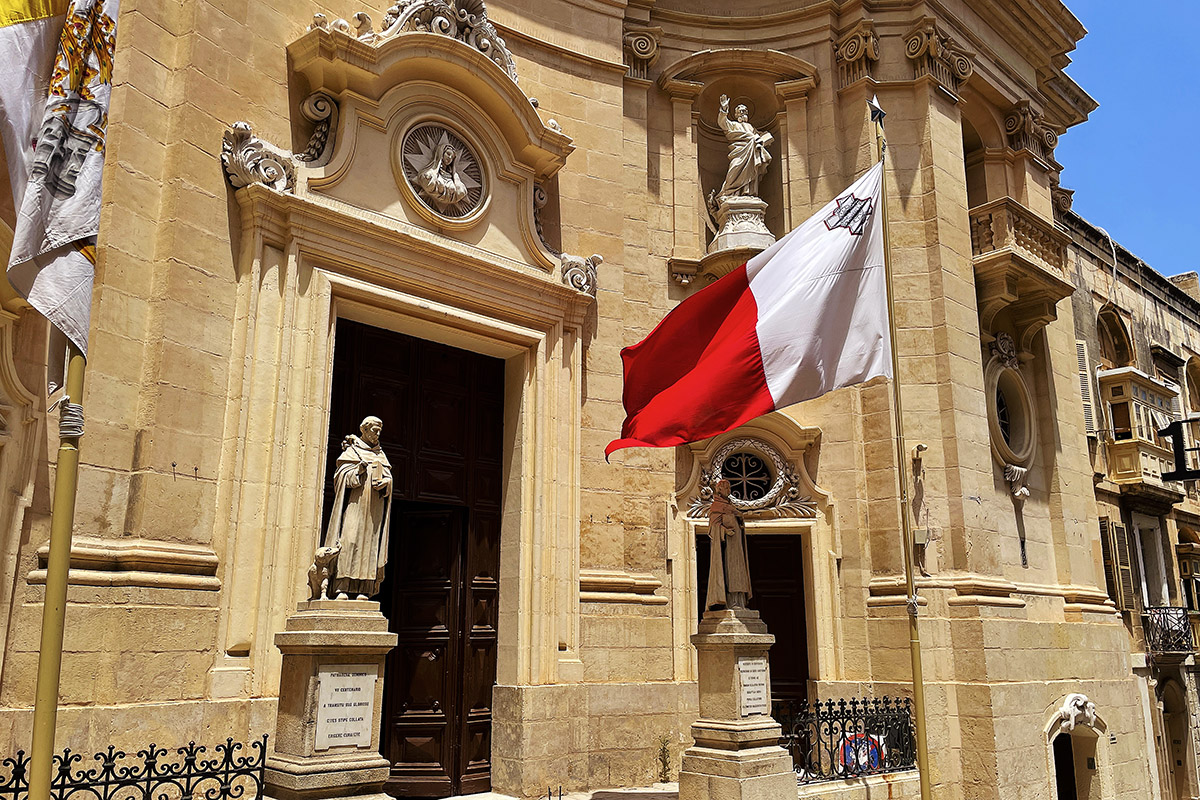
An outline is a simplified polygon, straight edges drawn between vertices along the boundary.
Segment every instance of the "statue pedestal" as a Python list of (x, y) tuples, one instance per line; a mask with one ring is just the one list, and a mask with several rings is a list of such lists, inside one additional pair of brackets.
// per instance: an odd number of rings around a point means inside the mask
[(767, 653), (774, 640), (755, 611), (740, 609), (705, 612), (697, 633), (690, 639), (698, 651), (700, 717), (690, 730), (696, 743), (684, 752), (679, 777), (679, 800), (794, 800), (798, 787), (790, 755), (778, 743), (782, 728), (770, 715), (770, 684)]
[(332, 798), (361, 798), (365, 800), (390, 800), (381, 790), (391, 766), (379, 753), (384, 659), (397, 642), (376, 602), (326, 600), (302, 602), (274, 639), (283, 656), (277, 722), (273, 750), (266, 763), (265, 795), (276, 800), (324, 800)]
[(714, 254), (720, 251), (751, 249), (760, 252), (773, 244), (776, 240), (765, 224), (765, 216), (768, 206), (766, 202), (757, 197), (732, 195), (720, 199), (717, 212), (718, 232), (709, 247), (709, 254)]

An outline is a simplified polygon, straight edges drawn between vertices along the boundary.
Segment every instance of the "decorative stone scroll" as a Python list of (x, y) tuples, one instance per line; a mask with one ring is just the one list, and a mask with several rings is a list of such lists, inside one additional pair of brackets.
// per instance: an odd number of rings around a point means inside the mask
[(1070, 211), (1072, 207), (1074, 190), (1067, 189), (1061, 186), (1060, 181), (1059, 173), (1052, 173), (1050, 177), (1050, 187), (1052, 203), (1054, 210), (1058, 213), (1062, 214)]
[(874, 28), (874, 21), (864, 18), (839, 39), (835, 46), (835, 56), (839, 73), (839, 88), (844, 88), (864, 78), (872, 78), (874, 66), (879, 60), (878, 46), (879, 40)]
[(403, 171), (407, 182), (422, 203), (438, 214), (452, 219), (466, 217), (479, 208), (485, 198), (485, 178), (481, 163), (471, 147), (458, 135), (444, 126), (434, 123), (416, 125), (406, 133), (401, 144)]
[(359, 38), (369, 37), (374, 41), (380, 41), (404, 32), (415, 31), (439, 34), (459, 40), (478, 50), (502, 68), (515, 83), (518, 79), (515, 64), (504, 42), (488, 18), (485, 0), (402, 0), (388, 8), (382, 22), (382, 32), (377, 35), (372, 33), (360, 34)]
[(756, 438), (738, 438), (729, 441), (713, 454), (710, 467), (701, 470), (697, 495), (691, 499), (687, 516), (693, 518), (703, 518), (708, 516), (718, 481), (731, 480), (733, 492), (731, 499), (734, 506), (748, 518), (816, 518), (817, 508), (812, 497), (803, 493), (803, 484), (797, 469), (771, 444)]
[(254, 136), (250, 124), (239, 120), (223, 136), (221, 161), (230, 182), (237, 189), (256, 183), (260, 183), (283, 193), (293, 190), (295, 179), (294, 166), (291, 154), (280, 151)]
[(1058, 141), (1058, 134), (1045, 122), (1042, 114), (1031, 106), (1028, 100), (1022, 100), (1006, 115), (1004, 123), (1006, 135), (1013, 150), (1029, 152), (1054, 166), (1054, 150)]
[(562, 279), (563, 283), (581, 292), (595, 297), (597, 289), (597, 268), (603, 261), (602, 255), (594, 254), (588, 258), (562, 253), (559, 255), (562, 268)]
[(1018, 369), (1020, 365), (1016, 344), (1012, 336), (1004, 331), (1000, 331), (993, 342), (989, 346), (991, 352), (1000, 362), (1004, 366), (1011, 369)]
[(960, 46), (940, 29), (934, 17), (925, 17), (905, 37), (906, 55), (913, 63), (915, 77), (931, 76), (946, 90), (957, 96), (963, 83), (973, 74), (973, 55)]
[(622, 41), (624, 60), (627, 67), (629, 77), (645, 80), (648, 76), (649, 69), (659, 58), (659, 39), (662, 33), (662, 28), (656, 27), (626, 25)]
[(337, 103), (327, 94), (318, 92), (311, 95), (301, 104), (300, 111), (304, 117), (316, 125), (304, 151), (296, 155), (258, 138), (249, 123), (242, 121), (236, 122), (223, 136), (221, 161), (230, 182), (236, 189), (259, 183), (281, 192), (291, 192), (295, 185), (295, 169), (297, 165), (320, 166), (327, 161), (332, 151), (332, 133), (337, 121)]

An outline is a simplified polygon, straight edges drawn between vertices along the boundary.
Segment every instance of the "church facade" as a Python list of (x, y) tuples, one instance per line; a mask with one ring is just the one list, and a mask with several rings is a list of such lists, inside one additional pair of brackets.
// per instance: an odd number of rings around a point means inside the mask
[[(1064, 71), (1085, 27), (1059, 0), (958, 3), (745, 0), (408, 0), (395, 5), (344, 0), (124, 0), (119, 22), (64, 653), (58, 743), (79, 752), (275, 736), (283, 660), (275, 640), (308, 592), (337, 498), (336, 460), (365, 417), (378, 417), (391, 485), (381, 608), (398, 640), (384, 667), (379, 751), (391, 766), (385, 790), (398, 797), (635, 787), (675, 775), (699, 709), (694, 635), (706, 592), (709, 505), (724, 478), (744, 517), (753, 599), (773, 635), (770, 700), (777, 716), (794, 719), (815, 702), (912, 696), (896, 470), (910, 474), (934, 796), (963, 799), (1052, 797), (1066, 785), (1085, 798), (1193, 797), (1198, 792), (1190, 581), (1200, 578), (1200, 500), (1189, 484), (1162, 480), (1171, 446), (1152, 430), (1200, 400), (1200, 299), (1122, 251), (1115, 272), (1095, 228), (1070, 211), (1054, 144), (1097, 105)], [(866, 102), (875, 95), (886, 112), (888, 203), (906, 453), (896, 455), (890, 384), (880, 381), (837, 391), (688, 446), (603, 453), (623, 422), (621, 348), (641, 340), (669, 310), (826, 205), (878, 158)], [(62, 343), (3, 286), (0, 478), (0, 756), (28, 746), (45, 576)], [(804, 795), (917, 797), (915, 773), (904, 769), (798, 789)], [(733, 124), (753, 133), (754, 197), (727, 202)]]

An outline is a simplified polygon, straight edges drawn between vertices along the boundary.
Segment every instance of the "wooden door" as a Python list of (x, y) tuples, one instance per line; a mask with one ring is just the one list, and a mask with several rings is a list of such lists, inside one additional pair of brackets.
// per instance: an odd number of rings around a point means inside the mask
[(382, 444), (393, 466), (393, 502), (388, 565), (379, 600), (398, 641), (385, 667), (382, 752), (393, 765), (385, 791), (397, 796), (442, 797), (490, 790), (491, 696), (495, 678), (502, 451), (503, 362), (497, 359), (339, 319), (334, 364), (334, 388), (331, 406), (330, 453), (337, 454), (342, 435), (354, 430), (363, 417), (371, 413), (383, 419)]

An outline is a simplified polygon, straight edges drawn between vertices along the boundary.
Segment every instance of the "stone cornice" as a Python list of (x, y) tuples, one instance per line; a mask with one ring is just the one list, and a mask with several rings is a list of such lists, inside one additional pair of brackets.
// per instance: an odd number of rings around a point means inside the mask
[(555, 271), (547, 271), (429, 231), (424, 228), (321, 195), (300, 197), (257, 183), (238, 190), (234, 195), (242, 211), (242, 231), (259, 231), (265, 240), (282, 247), (294, 240), (304, 252), (324, 265), (354, 265), (355, 270), (379, 278), (393, 275), (406, 264), (420, 263), (452, 273), (458, 283), (474, 280), (481, 292), (522, 318), (546, 321), (558, 319), (577, 324), (594, 298), (563, 283)]

